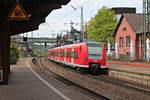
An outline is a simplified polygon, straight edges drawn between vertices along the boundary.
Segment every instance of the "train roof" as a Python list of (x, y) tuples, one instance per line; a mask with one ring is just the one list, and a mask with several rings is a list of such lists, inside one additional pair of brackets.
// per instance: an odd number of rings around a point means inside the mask
[(102, 43), (94, 42), (81, 42), (83, 43), (78, 43), (65, 45), (59, 47), (51, 48), (52, 49), (56, 49), (64, 47), (69, 47), (78, 46), (86, 44), (92, 45), (90, 44), (102, 45)]

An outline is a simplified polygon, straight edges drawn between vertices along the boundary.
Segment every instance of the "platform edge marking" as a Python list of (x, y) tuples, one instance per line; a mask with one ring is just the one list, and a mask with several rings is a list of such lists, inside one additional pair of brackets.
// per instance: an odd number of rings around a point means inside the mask
[(36, 76), (46, 85), (50, 88), (56, 93), (60, 96), (65, 100), (72, 100), (63, 94), (58, 90), (50, 84), (40, 76), (33, 70), (29, 64), (29, 59), (27, 62), (27, 66), (35, 76)]

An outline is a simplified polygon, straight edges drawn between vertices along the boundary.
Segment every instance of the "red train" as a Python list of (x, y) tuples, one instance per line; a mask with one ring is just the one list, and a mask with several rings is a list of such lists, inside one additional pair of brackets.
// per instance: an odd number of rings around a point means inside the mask
[(103, 71), (107, 71), (106, 62), (106, 51), (105, 47), (101, 44), (94, 42), (88, 42), (84, 43), (79, 43), (67, 45), (50, 49), (49, 48), (49, 52), (48, 59), (51, 60), (52, 60), (59, 63), (62, 63), (69, 66), (76, 68), (84, 69), (88, 69), (92, 74), (96, 74)]

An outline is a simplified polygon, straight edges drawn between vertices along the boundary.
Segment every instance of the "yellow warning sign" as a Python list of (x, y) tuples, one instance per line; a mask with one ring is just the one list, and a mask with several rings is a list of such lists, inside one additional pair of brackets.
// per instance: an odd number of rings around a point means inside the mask
[(7, 19), (10, 20), (28, 20), (29, 18), (29, 16), (28, 16), (20, 2), (18, 1), (12, 9)]

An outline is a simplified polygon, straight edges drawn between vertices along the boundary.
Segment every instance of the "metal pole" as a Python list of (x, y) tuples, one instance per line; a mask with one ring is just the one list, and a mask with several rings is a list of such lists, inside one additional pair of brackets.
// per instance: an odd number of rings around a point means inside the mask
[(84, 27), (83, 22), (84, 24), (83, 20), (84, 22), (83, 15), (83, 7), (81, 7), (81, 31), (82, 37), (82, 41), (84, 41)]
[(143, 0), (143, 17), (144, 15), (143, 20), (144, 20), (143, 23), (144, 21), (143, 25), (144, 29), (143, 27), (143, 59), (146, 60), (146, 33), (147, 35), (149, 31), (150, 33), (150, 0)]
[(26, 47), (26, 52), (25, 50), (26, 54), (26, 57), (28, 57), (28, 31), (26, 34), (27, 41), (25, 42), (26, 44), (25, 43)]
[(147, 0), (143, 0), (143, 17), (144, 15), (143, 20), (143, 37), (142, 35), (143, 39), (143, 48), (142, 49), (143, 53), (142, 51), (143, 59), (144, 61), (145, 59), (145, 35), (148, 29), (147, 24), (147, 20), (148, 22), (147, 17), (147, 6), (148, 8), (147, 4)]
[(32, 34), (32, 51), (33, 49), (33, 43), (34, 45), (33, 40), (33, 30), (31, 36)]

